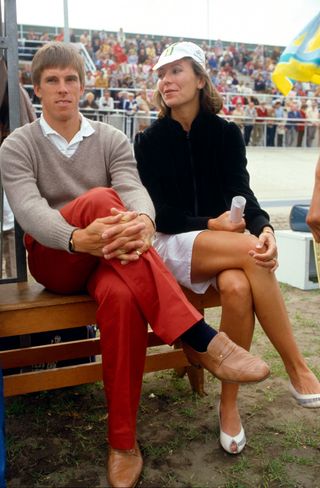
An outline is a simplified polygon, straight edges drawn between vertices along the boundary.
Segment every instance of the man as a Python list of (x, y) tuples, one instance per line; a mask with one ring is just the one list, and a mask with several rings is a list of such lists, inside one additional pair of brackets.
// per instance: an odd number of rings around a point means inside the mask
[(102, 110), (110, 111), (114, 109), (114, 100), (112, 96), (111, 98), (110, 91), (106, 89), (105, 89), (103, 93), (103, 95), (99, 100), (99, 109)]
[(287, 122), (285, 128), (286, 132), (285, 135), (285, 139), (286, 147), (292, 147), (296, 145), (297, 135), (297, 129), (298, 119), (300, 119), (300, 111), (298, 110), (298, 106), (296, 102), (293, 102), (289, 103), (289, 108), (287, 114)]
[(283, 142), (285, 131), (285, 121), (286, 113), (284, 109), (281, 104), (280, 100), (276, 100), (274, 103), (274, 117), (280, 120), (276, 122), (277, 147), (283, 147)]
[(255, 146), (264, 145), (265, 141), (266, 121), (267, 116), (268, 118), (268, 112), (265, 101), (261, 101), (259, 105), (256, 106), (256, 110), (257, 116), (256, 122), (254, 126), (253, 133), (253, 145)]
[(308, 106), (306, 112), (306, 118), (309, 119), (307, 125), (307, 130), (306, 143), (307, 147), (312, 147), (316, 134), (316, 132), (319, 126), (319, 118), (320, 120), (319, 112), (318, 103), (316, 99), (312, 99), (312, 102), (308, 101), (307, 104)]
[(189, 303), (151, 245), (154, 233), (154, 210), (149, 196), (140, 181), (130, 145), (125, 135), (107, 124), (87, 120), (79, 113), (78, 104), (84, 89), (85, 79), (82, 59), (72, 46), (61, 43), (48, 43), (37, 52), (32, 63), (32, 74), (35, 93), (41, 99), (43, 112), (40, 119), (17, 130), (7, 138), (0, 151), (0, 162), (3, 184), (14, 214), (26, 233), (25, 237), (30, 273), (46, 287), (58, 293), (73, 293), (87, 289), (98, 303), (97, 321), (100, 331), (104, 384), (108, 407), (109, 454), (107, 472), (110, 484), (114, 487), (135, 487), (142, 469), (142, 458), (136, 439), (136, 419), (140, 395), (147, 341), (147, 322), (151, 325), (156, 334), (170, 344), (180, 337), (187, 354), (195, 364), (202, 365), (221, 379), (238, 382), (250, 382), (262, 380), (270, 374), (267, 365), (230, 341), (224, 333), (218, 333), (206, 324), (201, 316)]
[(317, 243), (320, 243), (320, 156), (316, 166), (313, 193), (312, 197), (309, 211), (306, 220), (307, 223), (311, 229), (314, 238)]

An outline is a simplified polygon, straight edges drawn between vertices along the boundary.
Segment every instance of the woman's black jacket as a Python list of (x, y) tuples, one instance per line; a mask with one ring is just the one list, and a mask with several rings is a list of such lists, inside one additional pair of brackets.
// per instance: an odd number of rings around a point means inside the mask
[(140, 177), (149, 192), (155, 206), (157, 231), (172, 234), (207, 228), (208, 219), (217, 217), (230, 208), (232, 197), (236, 195), (243, 195), (247, 201), (245, 212), (246, 227), (254, 234), (258, 236), (264, 226), (269, 225), (269, 215), (261, 209), (249, 185), (249, 175), (246, 168), (247, 163), (243, 138), (239, 129), (233, 122), (228, 122), (216, 115), (201, 112), (193, 122), (189, 133), (185, 132), (179, 123), (168, 117), (157, 120), (142, 133), (137, 134), (134, 147)]

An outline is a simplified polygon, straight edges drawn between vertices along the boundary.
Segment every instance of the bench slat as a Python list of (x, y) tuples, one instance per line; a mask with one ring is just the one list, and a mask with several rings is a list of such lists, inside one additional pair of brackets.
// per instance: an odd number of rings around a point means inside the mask
[[(28, 366), (46, 363), (51, 363), (64, 360), (94, 356), (101, 353), (100, 346), (100, 338), (89, 338), (87, 339), (42, 345), (40, 346), (26, 347), (10, 350), (0, 351), (0, 363), (2, 368), (5, 369)], [(148, 347), (164, 345), (160, 338), (150, 331), (148, 334)]]
[[(102, 380), (102, 372), (101, 361), (96, 361), (98, 362), (53, 369), (35, 371), (28, 373), (17, 374), (4, 377), (4, 396), (7, 397), (20, 394), (31, 393), (59, 388), (91, 383)], [(160, 371), (166, 369), (172, 369), (183, 366), (188, 366), (189, 364), (182, 350), (168, 350), (165, 354), (161, 353), (151, 354), (147, 356), (145, 366), (145, 373), (149, 372)]]
[(2, 351), (0, 353), (0, 363), (3, 369), (22, 367), (46, 363), (54, 363), (58, 361), (92, 356), (100, 354), (100, 339), (86, 339), (69, 342), (57, 343), (25, 348)]
[(0, 335), (2, 337), (47, 331), (78, 327), (84, 325), (94, 324), (96, 319), (96, 304), (93, 302), (81, 303), (59, 304), (45, 307), (23, 310), (13, 310), (0, 313), (1, 322)]
[(52, 306), (56, 304), (66, 304), (86, 302), (93, 302), (93, 300), (90, 296), (86, 294), (64, 295), (56, 294), (45, 289), (43, 286), (36, 282), (23, 282), (19, 283), (13, 283), (0, 285), (0, 313), (5, 311), (14, 310), (21, 310)]

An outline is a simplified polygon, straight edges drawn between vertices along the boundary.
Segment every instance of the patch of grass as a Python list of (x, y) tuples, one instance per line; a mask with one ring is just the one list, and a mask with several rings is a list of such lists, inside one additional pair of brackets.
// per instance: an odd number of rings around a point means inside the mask
[(273, 378), (275, 377), (287, 379), (288, 377), (288, 375), (284, 366), (281, 359), (279, 357), (278, 359), (272, 362), (268, 363), (270, 366), (271, 370), (271, 374)]
[(294, 486), (287, 477), (285, 467), (283, 463), (278, 457), (269, 461), (266, 466), (264, 470), (262, 482), (262, 487), (265, 488), (269, 487), (271, 483), (276, 483), (277, 487), (293, 488)]
[(163, 444), (153, 444), (144, 442), (142, 450), (143, 450), (143, 455), (148, 457), (152, 460), (166, 456), (170, 453), (171, 449), (171, 445), (162, 443)]
[(319, 431), (320, 427), (319, 420), (318, 422), (318, 427), (312, 426), (309, 427), (306, 423), (288, 422), (284, 424), (276, 425), (274, 427), (275, 431), (276, 431), (282, 435), (278, 437), (284, 448), (292, 450), (298, 448), (303, 448), (308, 447), (317, 449), (319, 447), (320, 439), (320, 435)]
[(273, 438), (270, 436), (266, 437), (265, 432), (261, 433), (258, 433), (252, 436), (251, 437), (249, 443), (250, 441), (250, 447), (258, 458), (262, 457), (265, 453), (267, 448), (273, 443)]
[(279, 353), (272, 347), (273, 348), (268, 348), (264, 353), (264, 359), (267, 361), (279, 360)]
[(9, 463), (14, 460), (15, 460), (18, 455), (24, 450), (26, 445), (25, 443), (25, 439), (21, 438), (17, 436), (9, 435), (6, 436), (6, 441), (7, 459)]
[[(265, 398), (268, 403), (274, 402), (277, 397), (279, 396), (279, 392), (271, 387), (266, 387), (264, 391), (263, 390), (264, 396)], [(273, 372), (274, 372), (273, 368), (272, 371)]]
[(293, 318), (294, 324), (309, 330), (316, 330), (319, 326), (319, 321), (312, 318), (308, 318), (305, 314), (299, 311), (296, 311)]
[(314, 464), (314, 459), (296, 456), (291, 455), (286, 453), (284, 453), (281, 457), (282, 462), (286, 464), (290, 463), (291, 464), (295, 464), (303, 466), (313, 466)]
[(248, 471), (250, 467), (250, 464), (246, 456), (244, 455), (237, 457), (237, 462), (230, 468), (230, 472), (234, 474), (239, 474), (244, 473)]
[[(320, 366), (316, 366), (312, 367), (312, 365), (310, 368), (316, 376), (318, 378), (320, 378)], [(320, 352), (319, 355), (320, 357)]]
[(23, 401), (22, 401), (18, 398), (12, 398), (10, 402), (6, 401), (5, 402), (6, 416), (8, 417), (12, 416), (13, 417), (17, 417), (25, 414), (25, 406)]
[(191, 406), (187, 406), (182, 408), (181, 407), (181, 412), (183, 416), (187, 417), (188, 419), (192, 419), (196, 417), (197, 415), (195, 409)]
[(237, 481), (228, 481), (224, 486), (224, 488), (248, 488), (248, 484), (244, 484), (244, 483)]
[(160, 485), (164, 488), (172, 488), (174, 485), (178, 480), (178, 479), (175, 473), (174, 472), (170, 470), (171, 471), (166, 472), (166, 474), (160, 477), (161, 482), (163, 483)]

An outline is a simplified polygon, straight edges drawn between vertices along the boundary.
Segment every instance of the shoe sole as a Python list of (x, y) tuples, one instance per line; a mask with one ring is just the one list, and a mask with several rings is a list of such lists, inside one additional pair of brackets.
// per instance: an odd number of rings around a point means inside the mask
[[(137, 480), (135, 482), (130, 488), (135, 488), (137, 485), (140, 479), (140, 475)], [(112, 485), (108, 477), (107, 478), (107, 482), (110, 488), (111, 486), (112, 488)]]
[(226, 380), (211, 372), (199, 364), (195, 364), (191, 362), (189, 358), (188, 359), (191, 365), (199, 369), (203, 368), (204, 369), (205, 369), (216, 378), (221, 381), (225, 383), (234, 384), (255, 384), (264, 381), (269, 377), (271, 373), (270, 371), (263, 377), (261, 379), (249, 381), (238, 381)]

